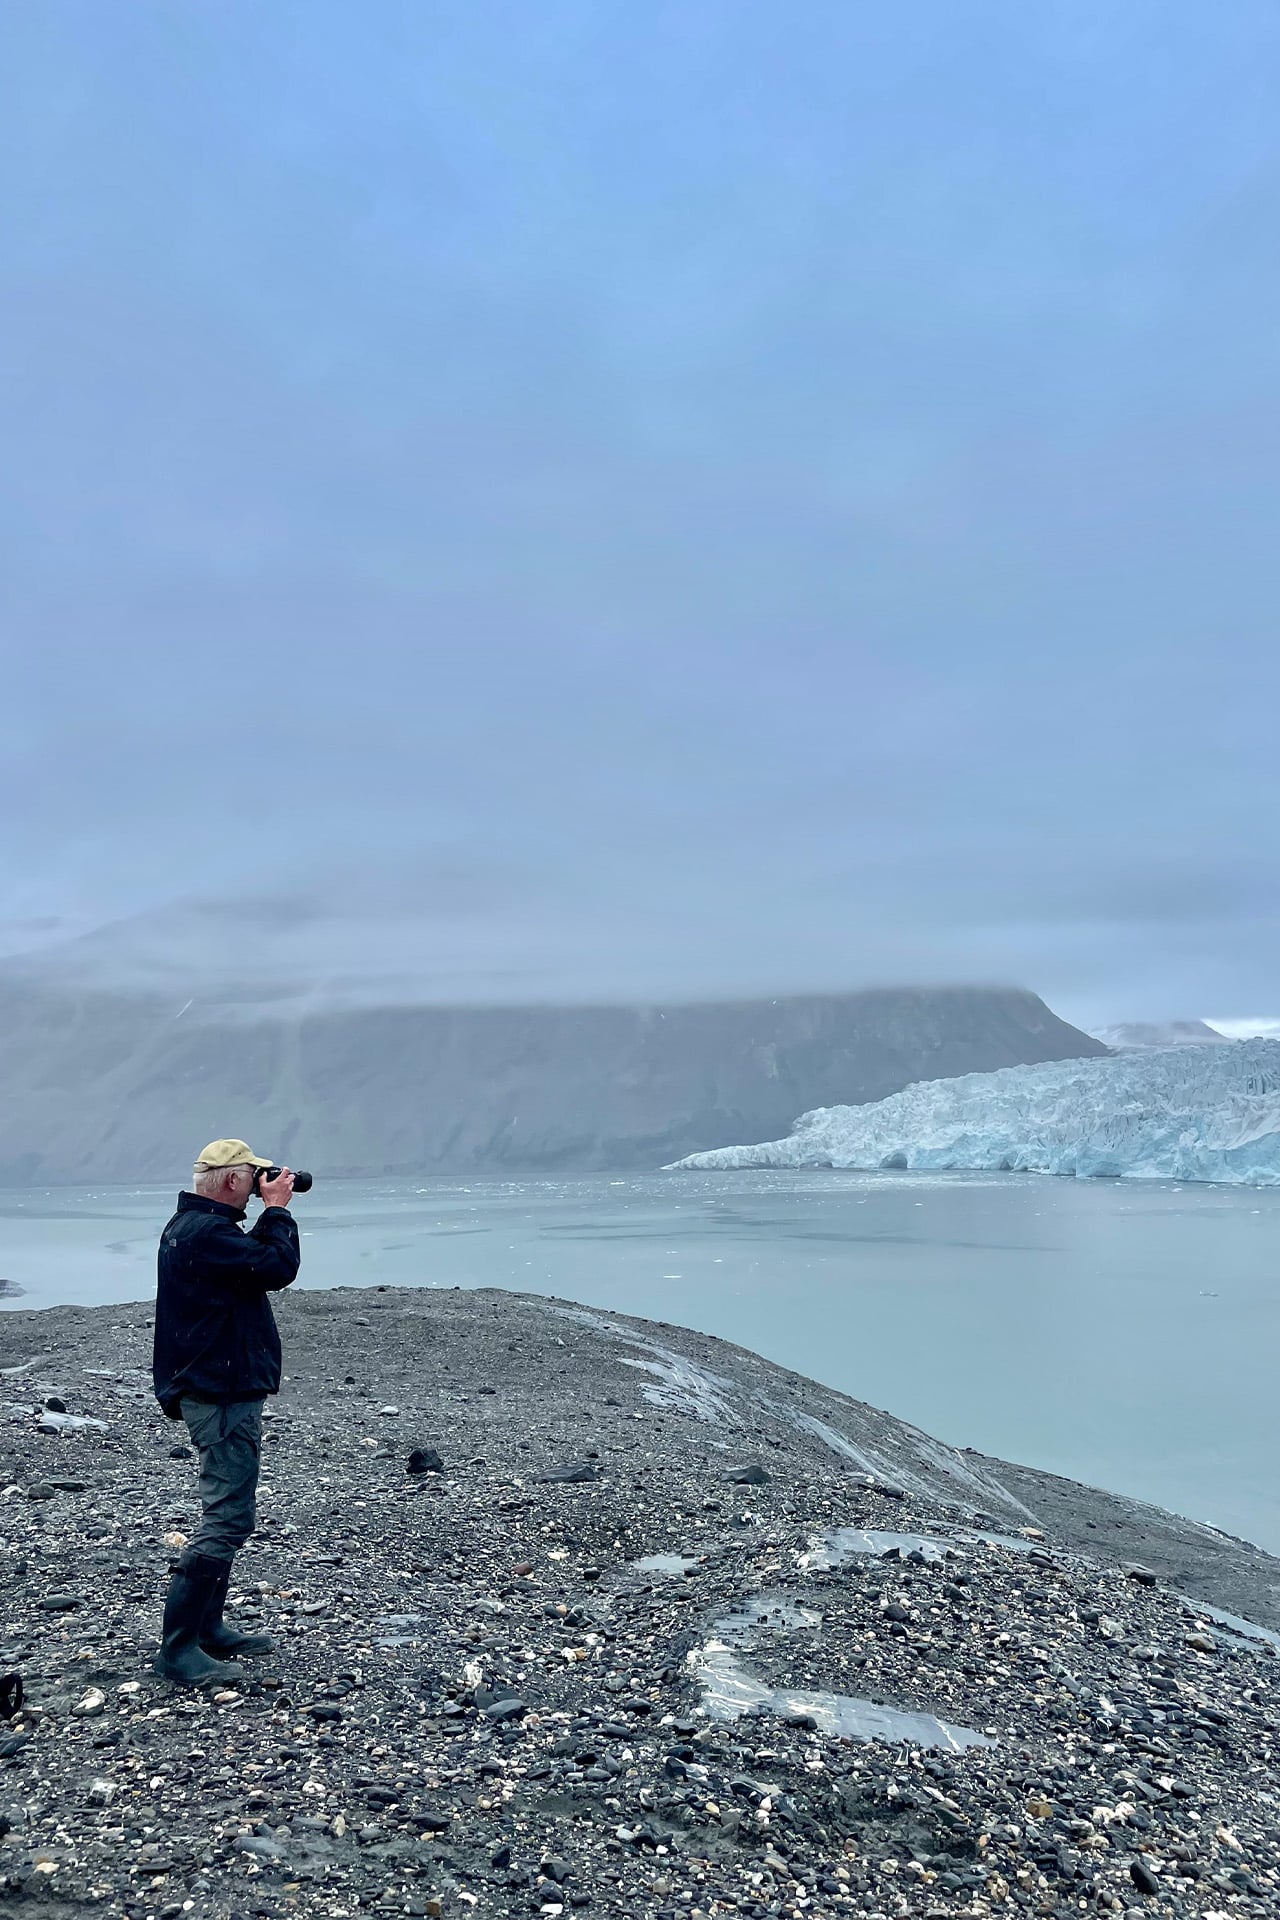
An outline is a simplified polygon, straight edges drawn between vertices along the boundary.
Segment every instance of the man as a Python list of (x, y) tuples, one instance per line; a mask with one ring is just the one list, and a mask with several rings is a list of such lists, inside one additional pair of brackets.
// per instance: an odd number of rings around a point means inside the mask
[(240, 1226), (259, 1174), (275, 1163), (254, 1154), (241, 1139), (221, 1139), (204, 1148), (194, 1168), (194, 1191), (183, 1191), (160, 1239), (152, 1376), (157, 1398), (169, 1418), (182, 1418), (199, 1453), (202, 1521), (173, 1572), (164, 1611), (162, 1645), (153, 1663), (158, 1674), (180, 1685), (199, 1685), (244, 1677), (225, 1656), (269, 1652), (273, 1645), (268, 1636), (237, 1634), (222, 1621), (234, 1554), (253, 1533), (264, 1398), (279, 1391), (281, 1375), (281, 1345), (267, 1294), (290, 1286), (301, 1264), (297, 1226), (288, 1209), (295, 1178), (287, 1168), (259, 1186), (264, 1210), (249, 1233)]

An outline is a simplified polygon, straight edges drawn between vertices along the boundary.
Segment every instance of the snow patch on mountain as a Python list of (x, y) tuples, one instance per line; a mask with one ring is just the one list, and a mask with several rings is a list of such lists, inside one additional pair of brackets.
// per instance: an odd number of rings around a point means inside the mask
[(789, 1168), (925, 1171), (949, 1170), (1032, 1171), (1080, 1176), (1280, 1185), (1280, 1041), (1254, 1039), (1225, 1044), (1136, 1049), (1107, 1058), (1070, 1060), (914, 1084), (878, 1103), (817, 1109), (801, 1116), (785, 1140), (698, 1153), (674, 1164), (691, 1169)]

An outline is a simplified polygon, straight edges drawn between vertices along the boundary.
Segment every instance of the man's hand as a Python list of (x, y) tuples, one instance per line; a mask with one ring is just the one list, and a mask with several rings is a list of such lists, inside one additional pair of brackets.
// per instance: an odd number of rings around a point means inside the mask
[(283, 1168), (276, 1180), (263, 1182), (260, 1187), (260, 1196), (265, 1207), (288, 1207), (292, 1196), (294, 1185), (294, 1174), (287, 1168)]

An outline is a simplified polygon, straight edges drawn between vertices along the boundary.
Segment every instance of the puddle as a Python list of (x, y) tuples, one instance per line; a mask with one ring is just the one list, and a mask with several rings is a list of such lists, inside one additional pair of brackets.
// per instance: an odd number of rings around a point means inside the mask
[(421, 1626), (423, 1615), (416, 1613), (382, 1615), (375, 1623), (376, 1637), (373, 1644), (381, 1649), (390, 1649), (400, 1646), (416, 1644), (421, 1638), (421, 1634), (412, 1630)]
[(740, 1650), (755, 1632), (765, 1629), (787, 1632), (821, 1625), (822, 1614), (776, 1594), (745, 1602), (715, 1624), (715, 1636), (688, 1656), (702, 1683), (704, 1711), (714, 1720), (732, 1722), (748, 1714), (764, 1714), (783, 1719), (806, 1716), (822, 1734), (864, 1741), (905, 1742), (955, 1752), (974, 1745), (987, 1746), (993, 1742), (975, 1731), (947, 1723), (930, 1714), (894, 1709), (865, 1699), (828, 1692), (773, 1687), (756, 1679), (741, 1665)]
[(658, 1553), (630, 1562), (631, 1571), (674, 1577), (682, 1577), (688, 1572), (699, 1567), (702, 1563), (697, 1555), (676, 1553)]
[(1176, 1596), (1188, 1610), (1198, 1618), (1212, 1621), (1237, 1637), (1268, 1644), (1280, 1652), (1280, 1633), (1257, 1624), (1227, 1611), (1192, 1599), (1184, 1594)]
[(905, 1532), (846, 1527), (812, 1538), (808, 1549), (798, 1557), (797, 1566), (806, 1571), (835, 1570), (857, 1556), (886, 1557), (895, 1553), (903, 1559), (932, 1564), (941, 1562), (948, 1557), (963, 1558), (958, 1548), (988, 1544), (1025, 1554), (1031, 1553), (1040, 1544), (1017, 1536), (965, 1529), (945, 1538)]
[(756, 1629), (763, 1628), (789, 1632), (821, 1626), (824, 1616), (819, 1609), (807, 1606), (785, 1595), (771, 1594), (733, 1603), (727, 1614), (715, 1622), (715, 1630), (726, 1641), (740, 1642)]
[(913, 1554), (928, 1563), (941, 1562), (948, 1552), (955, 1552), (946, 1543), (923, 1535), (875, 1529), (841, 1528), (812, 1539), (809, 1548), (797, 1558), (799, 1567), (807, 1571), (836, 1569), (857, 1556), (885, 1557), (895, 1552), (905, 1559)]

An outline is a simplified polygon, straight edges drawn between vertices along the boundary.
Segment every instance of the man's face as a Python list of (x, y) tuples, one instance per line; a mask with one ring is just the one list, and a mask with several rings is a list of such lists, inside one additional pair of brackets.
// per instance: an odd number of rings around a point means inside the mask
[(228, 1169), (228, 1181), (226, 1189), (227, 1203), (242, 1208), (246, 1206), (253, 1190), (254, 1169), (246, 1164)]

